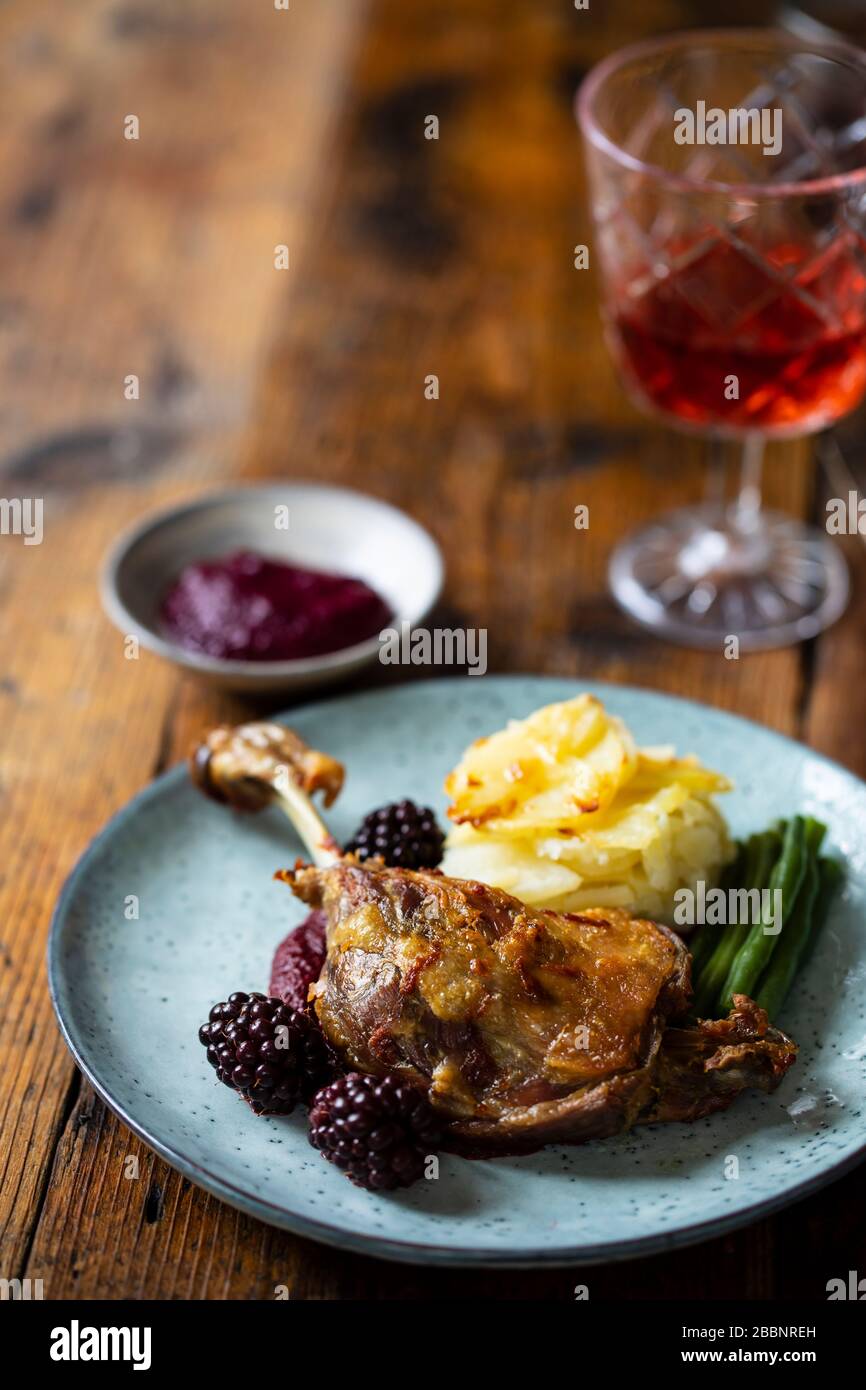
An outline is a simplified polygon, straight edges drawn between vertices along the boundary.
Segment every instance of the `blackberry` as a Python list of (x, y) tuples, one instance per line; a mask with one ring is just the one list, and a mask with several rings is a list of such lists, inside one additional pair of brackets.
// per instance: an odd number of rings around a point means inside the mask
[(423, 1176), (425, 1160), (439, 1146), (440, 1134), (435, 1114), (423, 1093), (391, 1076), (381, 1079), (354, 1072), (337, 1079), (317, 1094), (309, 1110), (309, 1142), (331, 1162), (344, 1170), (355, 1185), (372, 1190), (388, 1190), (408, 1186)]
[(208, 1022), (199, 1029), (199, 1040), (207, 1049), (207, 1057), (222, 1082), (240, 1093), (256, 1114), (290, 1114), (299, 1100), (311, 1097), (333, 1074), (326, 1045), (314, 1017), (296, 1011), (276, 998), (238, 992), (211, 1008)]
[(426, 807), (420, 807), (410, 800), (405, 799), (400, 802), (382, 806), (367, 815), (346, 847), (346, 851), (354, 851), (361, 860), (378, 855), (389, 866), (411, 869), (432, 869), (441, 862), (445, 838), (432, 810)]

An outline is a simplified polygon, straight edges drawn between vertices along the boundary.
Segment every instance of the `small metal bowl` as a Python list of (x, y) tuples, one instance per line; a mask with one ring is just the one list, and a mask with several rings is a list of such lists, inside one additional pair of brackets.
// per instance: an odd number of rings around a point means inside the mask
[[(303, 566), (358, 577), (377, 590), (395, 613), (391, 625), (417, 624), (429, 613), (441, 591), (444, 564), (438, 546), (427, 532), (403, 512), (372, 497), (347, 489), (302, 482), (247, 487), (205, 495), (194, 502), (150, 516), (122, 536), (107, 557), (101, 580), (101, 598), (107, 614), (124, 635), (137, 637), (143, 646), (216, 686), (250, 692), (282, 691), (335, 682), (374, 660), (379, 648), (378, 636), (326, 655), (285, 661), (240, 661), (214, 658), (184, 649), (164, 633), (159, 610), (167, 590), (187, 565), (245, 548)], [(278, 529), (277, 518), (283, 519), (288, 508), (288, 529)]]

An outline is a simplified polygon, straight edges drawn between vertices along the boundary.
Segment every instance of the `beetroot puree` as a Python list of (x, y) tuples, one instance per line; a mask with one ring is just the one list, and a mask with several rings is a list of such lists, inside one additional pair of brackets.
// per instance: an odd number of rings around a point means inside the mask
[(278, 945), (273, 960), (268, 994), (281, 1000), (300, 1012), (307, 1007), (309, 986), (318, 979), (326, 956), (326, 920), (324, 911), (314, 910)]
[(301, 568), (248, 551), (240, 551), (228, 556), (196, 563), (184, 569), (163, 600), (161, 614), (166, 633), (184, 649), (219, 658), (251, 661), (274, 661), (317, 656), (343, 649), (376, 635), (394, 616), (380, 595), (360, 579)]

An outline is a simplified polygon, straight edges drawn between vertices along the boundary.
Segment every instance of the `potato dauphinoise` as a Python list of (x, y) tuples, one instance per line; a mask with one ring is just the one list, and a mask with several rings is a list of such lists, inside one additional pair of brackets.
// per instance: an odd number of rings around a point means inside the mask
[(677, 758), (671, 749), (637, 749), (629, 730), (594, 698), (586, 694), (546, 707), (471, 746), (446, 780), (452, 826), (442, 867), (446, 874), (489, 882), (532, 904), (573, 911), (592, 906), (618, 906), (664, 918), (671, 916), (674, 892), (701, 879), (713, 884), (731, 852), (726, 827), (712, 797), (730, 788), (726, 778), (703, 767), (694, 757)]

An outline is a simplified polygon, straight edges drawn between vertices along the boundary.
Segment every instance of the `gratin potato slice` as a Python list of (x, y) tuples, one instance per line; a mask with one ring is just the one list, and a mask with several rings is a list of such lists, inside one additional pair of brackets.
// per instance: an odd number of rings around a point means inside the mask
[(460, 844), (453, 844), (447, 849), (445, 872), (451, 877), (488, 883), (514, 894), (530, 905), (546, 903), (577, 891), (581, 887), (582, 877), (571, 867), (538, 856), (531, 845), (519, 846), (513, 841), (504, 842), (480, 834), (471, 830), (471, 837), (464, 838)]
[(635, 794), (670, 785), (680, 785), (686, 787), (691, 795), (722, 793), (732, 790), (732, 783), (726, 776), (702, 765), (695, 755), (677, 757), (672, 750), (643, 748), (637, 751), (635, 772), (628, 791)]
[(633, 775), (637, 765), (637, 749), (624, 723), (606, 713), (600, 702), (590, 695), (582, 695), (571, 700), (546, 706), (521, 721), (512, 721), (503, 730), (473, 744), (446, 780), (445, 788), (452, 802), (448, 815), (458, 825), (467, 824), (512, 837), (575, 824), (575, 819), (604, 810)]

